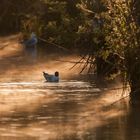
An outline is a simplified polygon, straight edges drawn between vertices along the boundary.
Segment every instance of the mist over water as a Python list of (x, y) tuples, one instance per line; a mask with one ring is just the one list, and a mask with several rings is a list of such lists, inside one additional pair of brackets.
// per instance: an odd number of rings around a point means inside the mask
[[(1, 91), (0, 96), (0, 107), (1, 105), (0, 114), (0, 138), (6, 139), (6, 137), (16, 139), (31, 139), (78, 139), (87, 136), (93, 138), (97, 128), (108, 123), (105, 121), (110, 119), (123, 114), (123, 111), (115, 107), (113, 108), (111, 107), (104, 110), (105, 105), (113, 103), (112, 96), (109, 100), (107, 93), (105, 97), (101, 91), (93, 84), (87, 82), (72, 80), (63, 80), (58, 83), (54, 83), (32, 82), (18, 82), (0, 83), (0, 87)], [(93, 129), (94, 133), (89, 132)], [(115, 96), (120, 96), (116, 94)]]
[[(53, 56), (54, 54), (48, 56), (43, 59), (39, 59), (35, 62), (27, 61), (24, 57), (23, 49), (17, 42), (17, 36), (12, 36), (8, 38), (1, 38), (0, 47), (5, 46), (0, 49), (0, 62), (1, 66), (0, 75), (0, 140), (76, 140), (131, 140), (133, 139), (138, 140), (140, 136), (139, 132), (140, 128), (139, 113), (139, 109), (135, 110), (129, 107), (128, 98), (118, 101), (122, 97), (122, 89), (116, 89), (109, 87), (98, 85), (96, 80), (92, 80), (83, 75), (79, 75), (79, 67), (75, 67), (74, 69), (70, 70), (74, 63), (55, 61), (58, 60), (73, 61), (78, 60), (78, 57), (74, 55), (69, 55)], [(60, 73), (60, 83), (46, 83), (41, 72), (46, 71), (53, 74), (57, 69)], [(127, 95), (128, 91), (123, 95), (123, 97)]]

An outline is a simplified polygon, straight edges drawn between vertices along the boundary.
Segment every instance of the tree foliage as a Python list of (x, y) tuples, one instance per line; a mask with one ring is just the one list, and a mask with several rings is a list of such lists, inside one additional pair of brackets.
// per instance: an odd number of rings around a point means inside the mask
[(111, 0), (107, 2), (108, 6), (108, 23), (110, 23), (110, 25), (106, 24), (106, 27), (108, 32), (106, 36), (106, 40), (108, 44), (112, 49), (112, 51), (117, 53), (120, 57), (124, 59), (123, 62), (122, 69), (125, 76), (126, 76), (125, 79), (128, 80), (131, 88), (131, 93), (130, 95), (132, 102), (137, 100), (140, 101), (140, 93), (139, 95), (140, 87), (140, 71), (140, 59), (139, 55), (140, 51), (140, 35), (139, 37), (140, 31), (139, 17), (138, 15), (140, 14), (139, 12), (137, 0), (132, 0), (124, 1), (126, 0), (118, 1)]

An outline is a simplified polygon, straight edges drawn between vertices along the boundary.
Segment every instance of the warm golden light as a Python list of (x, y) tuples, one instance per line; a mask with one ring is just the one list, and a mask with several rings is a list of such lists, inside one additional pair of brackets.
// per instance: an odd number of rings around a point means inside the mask
[[(10, 37), (12, 44), (3, 39), (4, 41), (0, 43), (5, 46), (0, 52), (1, 59), (0, 62), (4, 69), (0, 71), (0, 134), (0, 138), (6, 140), (6, 138), (11, 139), (29, 140), (34, 139), (65, 139), (69, 138), (72, 139), (76, 137), (80, 139), (85, 135), (89, 133), (88, 131), (92, 130), (96, 131), (97, 128), (106, 124), (107, 124), (110, 119), (120, 116), (124, 113), (118, 103), (112, 106), (111, 104), (117, 100), (121, 98), (121, 90), (111, 90), (103, 91), (91, 83), (89, 82), (79, 80), (79, 78), (75, 80), (74, 77), (78, 74), (79, 70), (78, 66), (71, 70), (70, 69), (74, 64), (66, 61), (74, 61), (79, 59), (75, 55), (63, 56), (62, 55), (61, 60), (65, 60), (65, 62), (53, 60), (52, 61), (51, 56), (46, 57), (46, 60), (40, 60), (35, 63), (31, 63), (25, 60), (22, 54), (22, 50), (21, 46), (17, 43), (16, 36), (12, 36), (14, 37)], [(59, 70), (60, 74), (60, 83), (45, 83), (44, 79), (42, 75), (42, 71), (46, 71), (53, 74), (55, 70)], [(127, 102), (124, 102), (124, 106), (127, 106)], [(17, 58), (14, 58), (16, 54)]]

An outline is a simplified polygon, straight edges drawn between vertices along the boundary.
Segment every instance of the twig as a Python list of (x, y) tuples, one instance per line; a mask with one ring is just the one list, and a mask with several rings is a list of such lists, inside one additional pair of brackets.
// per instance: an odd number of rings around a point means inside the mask
[(80, 62), (72, 61), (68, 61), (58, 60), (54, 60), (56, 61), (63, 62), (74, 63), (74, 64), (77, 63), (83, 63), (84, 64), (86, 62)]
[(86, 56), (84, 55), (82, 58), (71, 67), (70, 70), (72, 69), (83, 60), (84, 60)]
[(50, 42), (45, 39), (39, 37), (40, 40), (47, 43), (55, 46), (66, 51), (70, 53), (70, 50), (67, 49), (60, 45)]
[(127, 96), (121, 98), (116, 101), (114, 101), (114, 102), (110, 104), (105, 106), (104, 108), (107, 108), (113, 105), (126, 98), (129, 97), (129, 93)]

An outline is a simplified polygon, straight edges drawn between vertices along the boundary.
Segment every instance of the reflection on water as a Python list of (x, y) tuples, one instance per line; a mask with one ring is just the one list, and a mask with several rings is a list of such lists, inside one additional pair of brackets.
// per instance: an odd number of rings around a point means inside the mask
[(140, 137), (139, 131), (140, 123), (136, 111), (129, 110), (127, 100), (121, 100), (115, 104), (111, 104), (120, 98), (121, 92), (119, 91), (107, 90), (109, 91), (104, 92), (98, 88), (95, 84), (87, 82), (81, 81), (72, 80), (68, 81), (64, 81), (60, 81), (60, 83), (47, 83), (39, 81), (31, 82), (16, 82), (0, 83), (0, 140), (66, 140), (124, 140), (139, 139)]
[[(41, 78), (40, 73), (45, 70), (49, 73), (56, 71), (56, 69), (63, 73), (62, 78), (74, 79), (75, 75), (73, 75), (81, 70), (79, 66), (74, 69), (69, 70), (74, 64), (66, 61), (75, 61), (81, 59), (77, 56), (71, 55), (70, 56), (62, 55), (47, 54), (47, 59), (34, 63), (27, 62), (22, 53), (22, 47), (17, 42), (17, 36), (13, 36), (9, 38), (0, 39), (1, 50), (0, 51), (0, 62), (1, 66), (0, 77), (0, 140), (139, 140), (140, 138), (140, 112), (139, 107), (134, 109), (129, 107), (127, 97), (125, 100), (115, 101), (120, 99), (122, 94), (122, 90), (99, 89), (95, 84), (79, 80), (60, 81), (60, 83), (43, 83)], [(59, 61), (61, 62), (56, 61), (60, 58), (67, 62)], [(37, 80), (39, 81), (32, 81)]]

